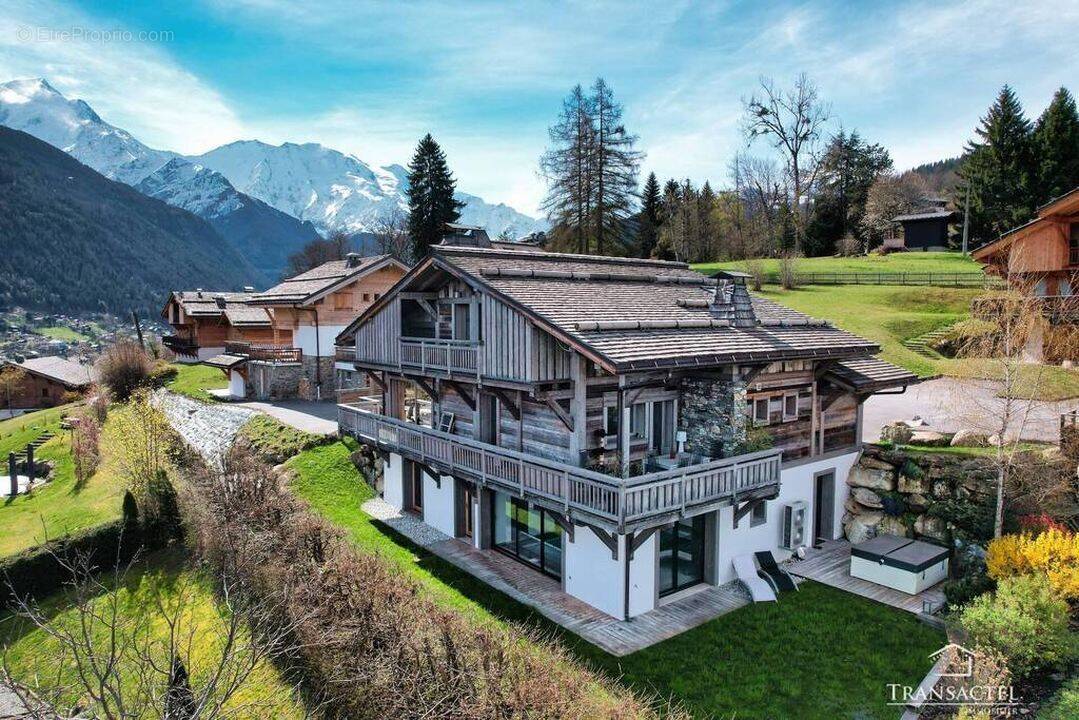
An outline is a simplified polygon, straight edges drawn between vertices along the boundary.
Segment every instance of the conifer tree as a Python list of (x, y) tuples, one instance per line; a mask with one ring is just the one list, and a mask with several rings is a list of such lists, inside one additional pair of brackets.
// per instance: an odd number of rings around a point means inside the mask
[(638, 242), (639, 255), (643, 258), (651, 257), (658, 238), (658, 231), (661, 224), (661, 199), (659, 183), (653, 171), (648, 177), (642, 192), (642, 207), (640, 215), (640, 228)]
[(431, 135), (427, 134), (420, 142), (409, 166), (409, 187), (408, 191), (409, 213), (408, 228), (412, 246), (412, 259), (417, 262), (428, 256), (431, 246), (438, 244), (447, 232), (445, 225), (457, 221), (460, 217), (460, 209), (465, 205), (454, 199), (455, 181), (447, 165), (445, 154)]
[(602, 77), (597, 79), (592, 88), (592, 99), (595, 121), (594, 166), (596, 187), (595, 198), (595, 231), (597, 252), (602, 255), (607, 251), (609, 242), (614, 242), (621, 234), (621, 223), (630, 214), (637, 186), (638, 168), (644, 153), (632, 149), (639, 137), (628, 133), (622, 121), (623, 107), (614, 100), (613, 92)]
[(1031, 123), (1024, 115), (1020, 102), (1012, 89), (1005, 85), (975, 131), (977, 138), (969, 143), (966, 149), (967, 156), (959, 172), (962, 181), (955, 196), (965, 198), (969, 187), (971, 236), (982, 241), (992, 240), (1004, 232), (1029, 220), (1037, 204), (1032, 189), (1034, 170)]
[(1037, 171), (1036, 204), (1042, 204), (1079, 186), (1079, 117), (1074, 99), (1066, 88), (1062, 87), (1056, 91), (1050, 104), (1037, 121), (1034, 133), (1034, 142), (1038, 166)]

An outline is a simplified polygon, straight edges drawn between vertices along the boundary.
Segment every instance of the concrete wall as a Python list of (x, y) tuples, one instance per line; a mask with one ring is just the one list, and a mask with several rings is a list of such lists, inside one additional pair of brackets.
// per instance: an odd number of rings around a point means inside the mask
[[(293, 346), (301, 348), (304, 356), (315, 356), (332, 357), (335, 352), (334, 342), (337, 335), (344, 330), (345, 325), (319, 325), (316, 344), (316, 330), (313, 325), (300, 325), (294, 330)], [(316, 353), (316, 345), (318, 349)]]
[(400, 510), (404, 508), (404, 460), (399, 454), (391, 453), (388, 460), (383, 461), (383, 481), (384, 485), (383, 498), (390, 505)]
[(765, 523), (751, 528), (751, 515), (747, 514), (740, 518), (738, 528), (733, 527), (733, 506), (719, 509), (717, 524), (716, 569), (717, 583), (721, 584), (736, 579), (732, 560), (740, 555), (767, 550), (773, 550), (781, 560), (787, 558), (791, 552), (780, 547), (782, 540), (784, 506), (795, 501), (803, 501), (807, 504), (806, 521), (807, 540), (812, 532), (816, 474), (831, 469), (835, 470), (835, 499), (833, 511), (832, 538), (842, 537), (842, 520), (844, 513), (844, 504), (849, 494), (849, 487), (846, 482), (850, 470), (860, 454), (856, 451), (796, 466), (782, 470), (779, 498), (767, 502)]
[(237, 398), (242, 398), (246, 396), (246, 381), (239, 371), (231, 370), (229, 373), (229, 392), (232, 397)]
[(630, 566), (630, 600), (629, 607), (631, 617), (635, 616), (654, 609), (657, 603), (658, 543), (658, 533), (653, 533), (636, 551)]
[[(625, 536), (619, 537), (619, 559), (613, 559), (610, 549), (587, 527), (576, 526), (572, 543), (564, 534), (564, 591), (618, 619), (622, 619), (625, 611)], [(656, 608), (656, 536), (652, 535), (637, 551), (630, 565), (630, 589), (629, 608), (632, 617)]]
[(423, 471), (423, 522), (451, 537), (455, 537), (455, 482), (453, 477), (445, 475), (441, 477), (440, 487), (433, 477)]

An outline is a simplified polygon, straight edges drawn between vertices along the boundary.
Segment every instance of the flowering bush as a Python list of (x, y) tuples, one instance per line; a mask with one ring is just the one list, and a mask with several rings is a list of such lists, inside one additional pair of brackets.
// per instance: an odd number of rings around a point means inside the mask
[(1034, 534), (1038, 534), (1051, 529), (1067, 532), (1067, 527), (1044, 512), (1039, 514), (1022, 515), (1017, 519), (1022, 532), (1029, 532)]
[(987, 548), (986, 563), (988, 574), (997, 581), (1010, 577), (1032, 573), (1046, 576), (1054, 589), (1066, 599), (1079, 599), (1079, 534), (1052, 527), (1039, 534), (1026, 533), (1017, 535), (1007, 535), (992, 541)]

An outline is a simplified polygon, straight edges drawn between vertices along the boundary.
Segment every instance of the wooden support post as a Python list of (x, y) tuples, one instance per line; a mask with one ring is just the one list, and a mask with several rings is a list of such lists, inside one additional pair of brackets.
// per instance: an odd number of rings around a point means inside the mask
[(611, 551), (613, 560), (618, 560), (618, 535), (595, 526), (586, 524), (585, 526), (589, 528), (602, 543)]
[(626, 392), (624, 388), (625, 376), (620, 376), (620, 387), (617, 393), (617, 408), (619, 420), (618, 447), (620, 474), (622, 478), (628, 478), (629, 472), (631, 434), (630, 429), (632, 408), (626, 404)]
[(34, 445), (31, 443), (27, 445), (26, 453), (27, 459), (28, 481), (31, 485), (34, 481), (35, 475)]
[(519, 403), (519, 391), (517, 402), (510, 396), (508, 392), (500, 388), (492, 387), (488, 387), (488, 390), (498, 398), (502, 405), (510, 414), (516, 420), (521, 421), (521, 409)]
[(468, 390), (459, 382), (452, 380), (446, 380), (445, 382), (458, 394), (469, 408), (474, 412), (477, 410), (476, 400)]
[(566, 411), (557, 400), (548, 397), (544, 400), (546, 404), (562, 422), (568, 430), (572, 433), (574, 432), (574, 420)]
[(572, 386), (572, 393), (570, 409), (574, 429), (571, 435), (570, 443), (571, 457), (575, 459), (578, 464), (585, 465), (585, 454), (588, 446), (587, 429), (587, 385), (586, 358), (576, 353), (572, 353), (570, 361), (570, 371)]
[(9, 452), (8, 461), (9, 470), (10, 490), (9, 494), (12, 498), (18, 495), (18, 474), (17, 472), (18, 466), (16, 455), (14, 452)]

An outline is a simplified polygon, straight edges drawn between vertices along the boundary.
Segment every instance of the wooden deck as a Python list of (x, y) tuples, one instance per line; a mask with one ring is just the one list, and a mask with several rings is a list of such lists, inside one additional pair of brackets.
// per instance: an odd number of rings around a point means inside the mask
[(749, 604), (750, 599), (739, 583), (731, 583), (717, 587), (709, 586), (627, 621), (616, 619), (563, 592), (558, 581), (494, 551), (481, 551), (462, 541), (451, 539), (428, 546), (429, 550), (517, 600), (534, 608), (547, 618), (613, 655), (624, 656), (665, 640), (722, 615)]
[(807, 559), (790, 561), (786, 568), (797, 577), (809, 579), (916, 614), (931, 613), (942, 606), (945, 599), (941, 583), (916, 595), (912, 595), (868, 581), (852, 577), (850, 573), (851, 544), (843, 539), (823, 543), (822, 548), (807, 548)]

